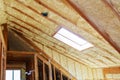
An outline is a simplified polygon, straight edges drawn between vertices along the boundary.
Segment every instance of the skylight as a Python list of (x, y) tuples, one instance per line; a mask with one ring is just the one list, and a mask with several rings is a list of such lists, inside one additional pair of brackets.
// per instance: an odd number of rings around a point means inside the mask
[(81, 51), (88, 48), (93, 47), (93, 45), (85, 40), (74, 34), (67, 30), (63, 28), (62, 28), (54, 35), (54, 39), (55, 38), (59, 40), (72, 47), (80, 51)]

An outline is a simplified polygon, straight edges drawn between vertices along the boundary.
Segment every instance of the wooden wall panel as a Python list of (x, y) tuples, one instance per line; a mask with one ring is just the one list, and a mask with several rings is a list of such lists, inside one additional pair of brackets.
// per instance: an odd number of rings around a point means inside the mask
[(6, 62), (6, 49), (7, 51), (6, 46), (3, 34), (2, 27), (1, 25), (0, 27), (0, 80), (5, 80), (5, 76)]

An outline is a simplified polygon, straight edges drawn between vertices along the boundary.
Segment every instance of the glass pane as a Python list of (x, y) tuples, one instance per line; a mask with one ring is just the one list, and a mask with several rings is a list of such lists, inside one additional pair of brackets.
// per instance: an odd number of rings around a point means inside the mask
[(67, 30), (63, 28), (62, 27), (58, 33), (71, 40), (74, 42), (79, 44), (80, 45), (87, 43), (88, 42), (84, 40), (78, 36)]
[(14, 80), (20, 80), (20, 75), (21, 77), (20, 73), (20, 70), (14, 70)]
[(6, 70), (6, 80), (21, 80), (21, 71), (19, 70)]
[(6, 70), (6, 80), (12, 80), (12, 75), (13, 77), (12, 73), (12, 70)]
[(80, 51), (88, 48), (93, 47), (93, 45), (85, 40), (74, 34), (67, 30), (63, 28), (62, 28), (54, 35), (54, 39), (55, 38), (59, 40), (72, 47)]

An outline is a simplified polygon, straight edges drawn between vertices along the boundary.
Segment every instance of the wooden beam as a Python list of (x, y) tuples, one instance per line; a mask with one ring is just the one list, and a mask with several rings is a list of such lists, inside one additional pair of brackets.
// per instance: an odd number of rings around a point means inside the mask
[(17, 60), (15, 61), (6, 61), (8, 62), (6, 66), (6, 69), (22, 69), (20, 68), (26, 69), (26, 67), (25, 62), (20, 61), (22, 62), (18, 62)]
[(6, 49), (7, 51), (8, 43), (8, 30), (7, 23), (3, 24), (2, 25), (3, 29), (4, 27), (3, 32), (4, 39), (5, 41)]
[[(3, 60), (2, 51), (2, 46), (3, 48), (2, 44), (1, 35), (0, 36), (0, 80), (2, 80), (2, 71), (3, 73), (2, 69), (3, 71), (2, 66), (2, 58)], [(1, 33), (1, 26), (0, 28), (0, 35)]]
[(2, 43), (5, 49), (7, 47), (4, 39), (3, 32), (3, 26), (0, 25), (0, 36)]
[(38, 59), (36, 53), (34, 56), (34, 64), (35, 70), (34, 68), (35, 72), (35, 80), (39, 80), (39, 75), (38, 71), (39, 73), (38, 68)]
[(45, 74), (45, 63), (43, 61), (43, 80), (46, 80), (45, 77), (46, 79)]
[(37, 52), (32, 52), (20, 51), (7, 51), (8, 56), (9, 54), (14, 55), (24, 55), (22, 56), (27, 55), (33, 55)]
[[(94, 23), (95, 22), (90, 19), (90, 17), (88, 17), (89, 15), (88, 14), (87, 15), (85, 11), (82, 10), (86, 7), (84, 7), (82, 8), (82, 6), (77, 3), (77, 1), (80, 2), (79, 0), (76, 1), (75, 0), (68, 0), (69, 4), (71, 4), (75, 10), (88, 22), (92, 25), (93, 28), (98, 31), (120, 53), (120, 47), (118, 47), (118, 45), (112, 40), (112, 38), (110, 37), (110, 34), (105, 32), (105, 31), (102, 31), (99, 29), (100, 26), (97, 25), (98, 22), (97, 23)], [(94, 17), (93, 17), (93, 20), (94, 20)], [(87, 1), (88, 2), (88, 1)], [(99, 21), (99, 20), (98, 21)]]
[(54, 78), (54, 80), (56, 80), (56, 75), (55, 66), (53, 66)]
[(63, 80), (62, 73), (60, 70), (60, 80)]
[(49, 65), (49, 80), (53, 80), (52, 73), (52, 67), (51, 60), (48, 61), (49, 63), (48, 67)]
[(6, 52), (7, 48), (5, 47), (7, 47), (5, 41), (3, 31), (3, 26), (0, 25), (0, 80), (5, 80), (5, 76), (6, 64)]

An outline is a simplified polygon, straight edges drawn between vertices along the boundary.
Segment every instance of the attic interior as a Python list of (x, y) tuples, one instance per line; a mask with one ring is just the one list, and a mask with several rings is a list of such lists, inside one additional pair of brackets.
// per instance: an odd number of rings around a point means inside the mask
[(0, 0), (0, 80), (120, 80), (120, 0)]

